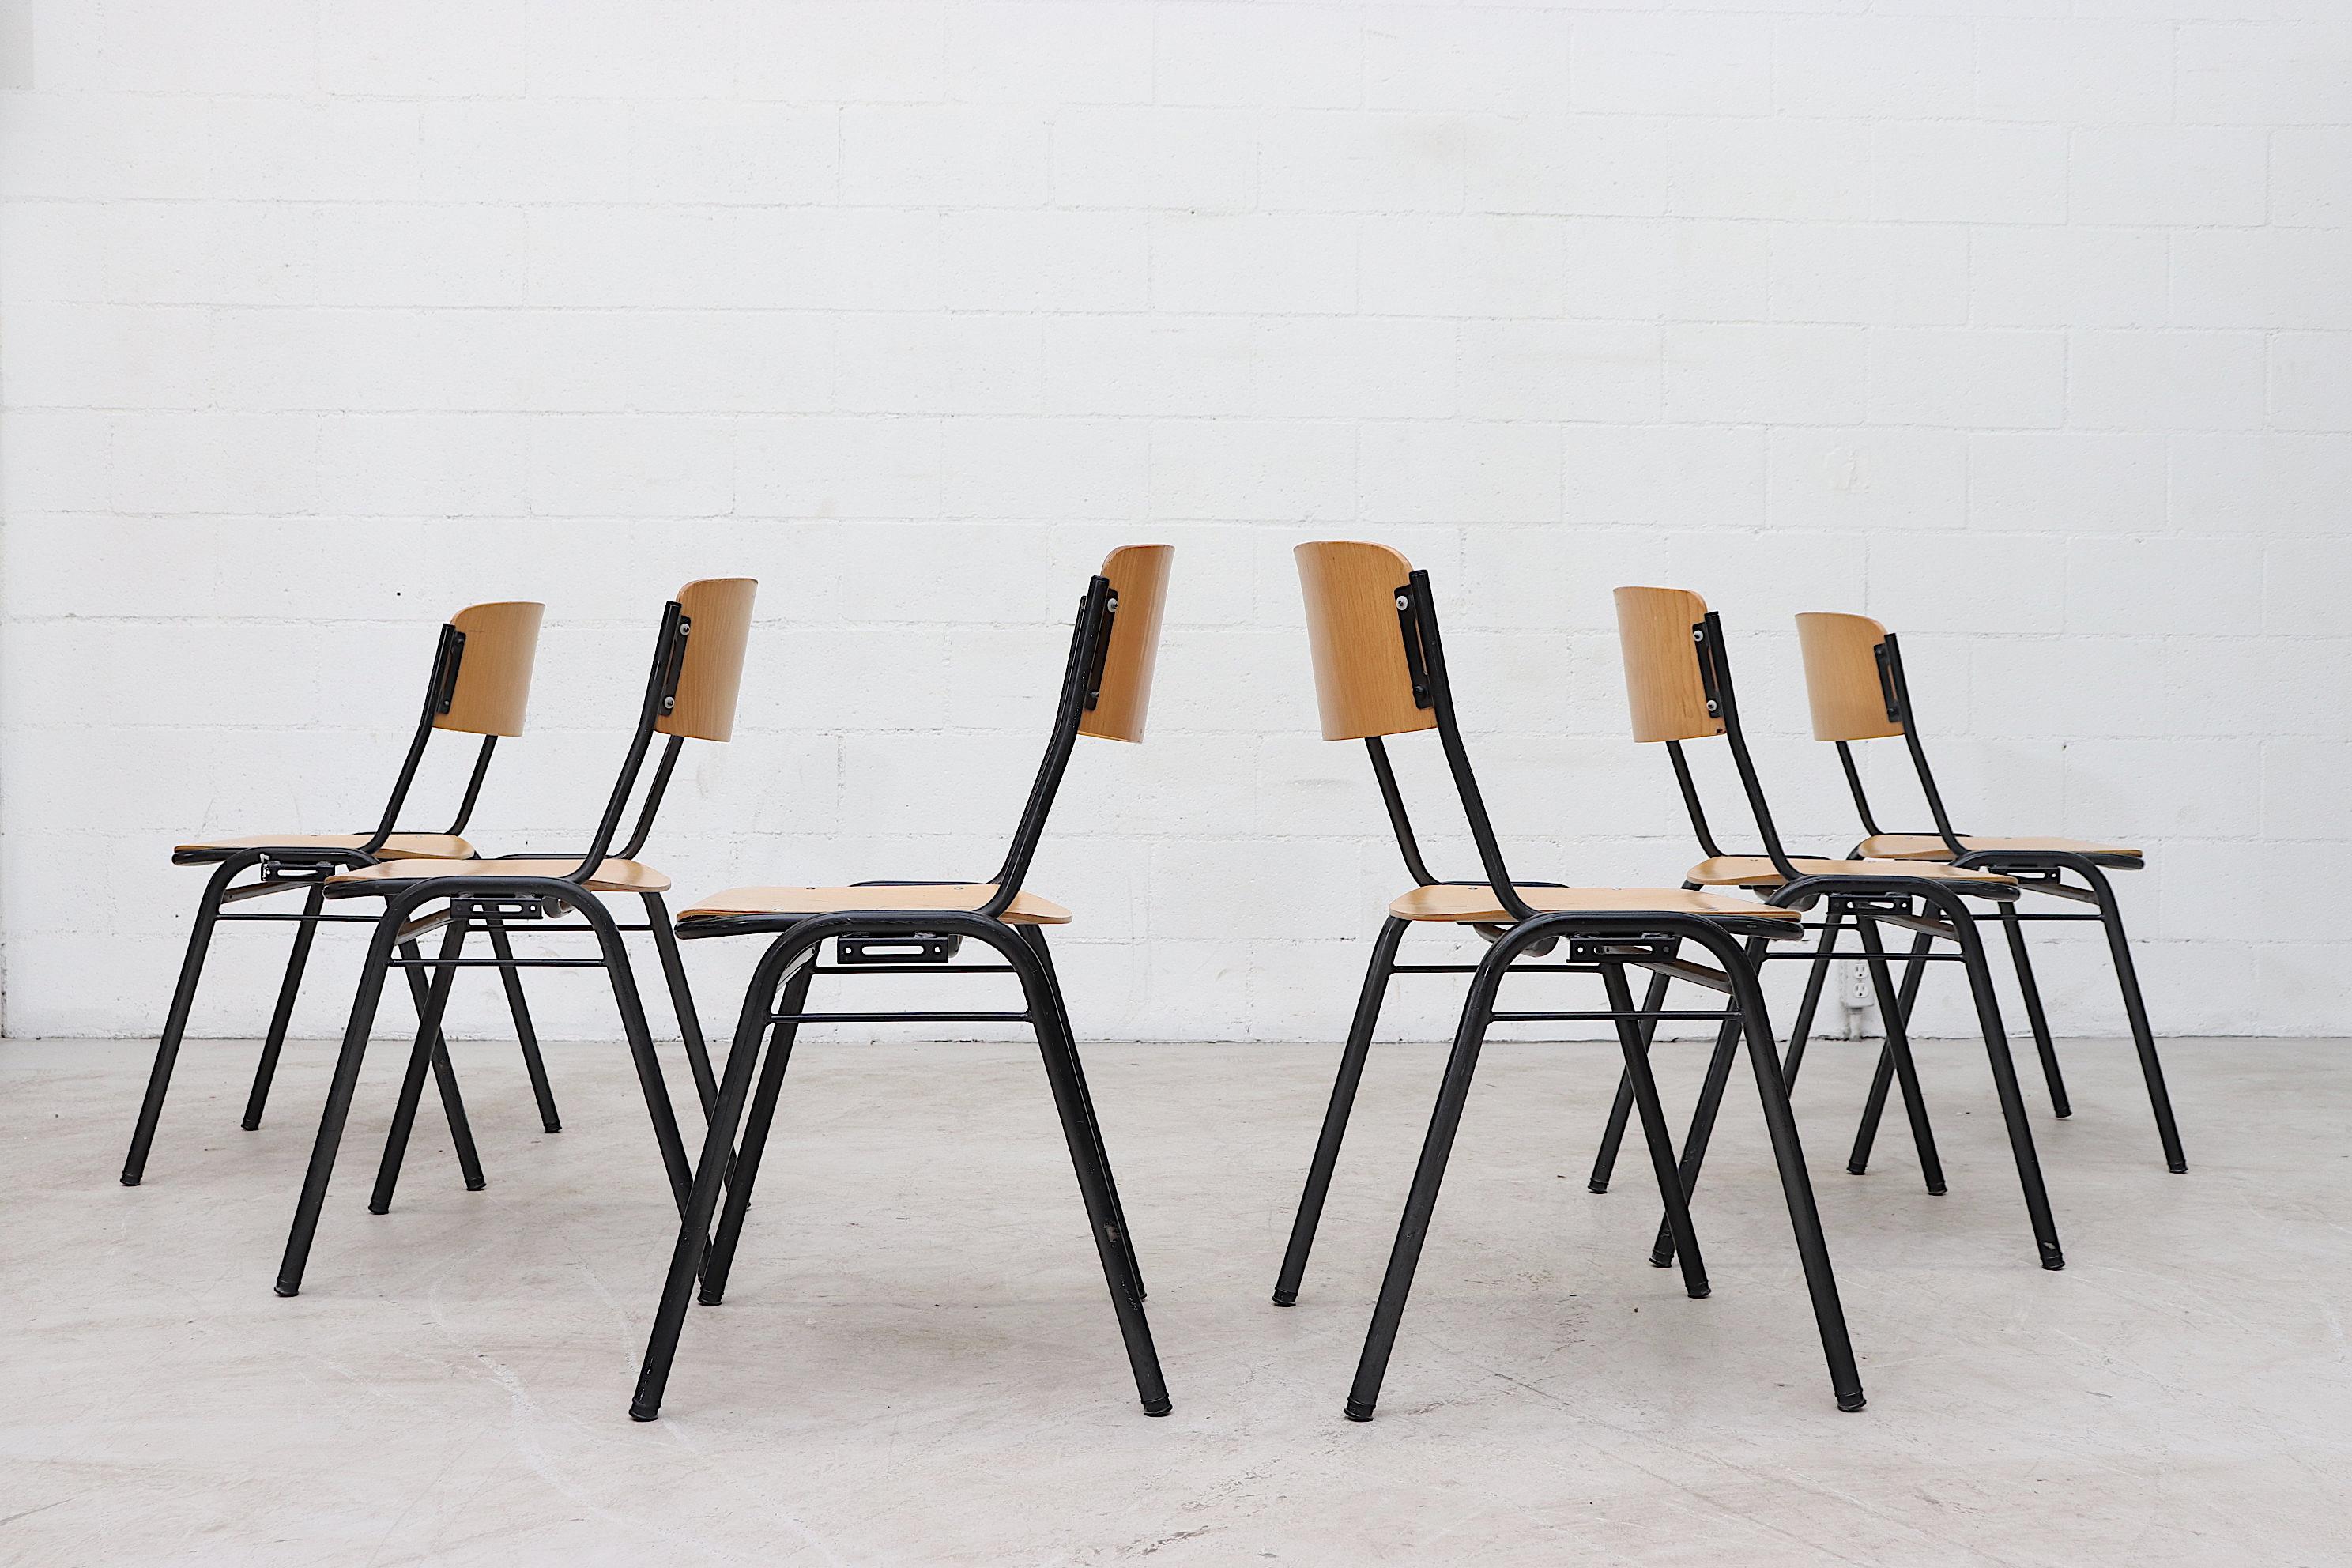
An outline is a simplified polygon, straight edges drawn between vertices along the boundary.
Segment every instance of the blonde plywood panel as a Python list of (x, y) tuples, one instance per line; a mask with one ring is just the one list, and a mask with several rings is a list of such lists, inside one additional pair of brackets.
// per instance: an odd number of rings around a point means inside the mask
[(1328, 740), (1359, 739), (1431, 729), (1436, 724), (1434, 710), (1416, 706), (1398, 616), (1397, 594), (1412, 574), (1411, 563), (1395, 550), (1376, 543), (1330, 541), (1302, 543), (1294, 552), (1303, 590), (1323, 735)]
[(1614, 597), (1633, 738), (1638, 742), (1658, 742), (1714, 736), (1724, 732), (1721, 719), (1709, 714), (1692, 628), (1706, 616), (1706, 605), (1697, 594), (1673, 588), (1632, 586), (1616, 588)]
[[(2059, 852), (2107, 857), (2143, 858), (2143, 851), (2137, 848), (2063, 837), (2009, 837), (1962, 836), (1959, 842), (1969, 851)], [(1864, 839), (1858, 851), (1866, 858), (1903, 860), (1941, 861), (1950, 859), (1952, 854), (1943, 839), (1934, 835), (1882, 834)]]
[(1843, 613), (1806, 613), (1796, 616), (1814, 735), (1821, 741), (1836, 742), (1895, 736), (1903, 732), (1903, 724), (1889, 719), (1874, 652), (1886, 635), (1884, 626), (1870, 617)]
[(530, 602), (504, 602), (471, 605), (451, 617), (449, 625), (466, 637), (449, 710), (436, 715), (432, 723), (438, 729), (509, 737), (521, 735), (544, 605)]
[[(1538, 911), (1667, 913), (1775, 919), (1801, 923), (1801, 914), (1742, 898), (1685, 889), (1522, 887), (1517, 889), (1523, 901)], [(1513, 920), (1488, 886), (1434, 885), (1420, 887), (1393, 900), (1389, 910), (1393, 916), (1409, 921), (1505, 923)]]
[[(2012, 885), (2015, 879), (1998, 872), (1964, 869), (1923, 861), (1859, 860), (1832, 860), (1796, 856), (1791, 862), (1805, 876), (1845, 876), (1895, 878), (1979, 885)], [(1787, 880), (1766, 856), (1724, 856), (1707, 858), (1692, 868), (1685, 879), (1704, 886), (1780, 886)]]
[(1100, 574), (1108, 579), (1117, 601), (1108, 650), (1103, 663), (1097, 704), (1083, 714), (1079, 728), (1082, 734), (1129, 742), (1142, 740), (1174, 550), (1169, 545), (1133, 545), (1115, 549), (1105, 560)]
[[(379, 882), (447, 878), (562, 878), (577, 868), (578, 859), (551, 858), (539, 859), (446, 860), (411, 859), (387, 862), (335, 875), (328, 879), (337, 886)], [(672, 884), (664, 873), (636, 861), (608, 858), (600, 863), (584, 886), (596, 892), (657, 893), (668, 890)]]
[[(175, 847), (174, 855), (231, 853), (248, 848), (359, 848), (368, 841), (369, 835), (295, 834), (254, 835), (185, 843)], [(465, 838), (451, 835), (395, 833), (375, 852), (379, 859), (427, 858), (469, 858), (477, 852)]]
[(691, 581), (679, 591), (677, 600), (689, 622), (687, 649), (672, 710), (656, 721), (656, 729), (665, 733), (724, 742), (731, 737), (757, 584), (753, 578), (729, 578)]
[[(945, 884), (940, 885), (812, 888), (792, 887), (756, 887), (730, 889), (696, 903), (680, 915), (681, 920), (749, 914), (809, 915), (839, 912), (915, 910), (977, 910), (997, 893), (995, 884)], [(1011, 924), (1063, 924), (1072, 921), (1071, 912), (1052, 901), (1024, 891), (1016, 895), (1002, 919)]]

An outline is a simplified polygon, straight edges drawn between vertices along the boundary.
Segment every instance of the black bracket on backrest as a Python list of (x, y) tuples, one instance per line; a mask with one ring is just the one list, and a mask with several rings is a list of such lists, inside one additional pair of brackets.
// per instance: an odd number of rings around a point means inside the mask
[(667, 668), (659, 709), (666, 717), (675, 711), (677, 689), (681, 681), (687, 651), (682, 642), (689, 636), (691, 620), (681, 611), (677, 619), (675, 636), (680, 642), (674, 648)]
[(1885, 640), (1874, 645), (1874, 657), (1886, 718), (1890, 722), (1904, 724), (1906, 720), (1898, 697), (1889, 646)]
[(451, 627), (447, 634), (447, 653), (435, 698), (434, 711), (437, 714), (446, 714), (452, 710), (467, 635)]
[(1413, 608), (1412, 591), (1409, 584), (1395, 590), (1394, 596), (1412, 694), (1417, 709), (1430, 709), (1433, 704), (1419, 621)]
[(1091, 658), (1084, 708), (1088, 711), (1096, 710), (1098, 706), (1102, 680), (1107, 666), (1112, 629), (1118, 605), (1118, 595), (1113, 592), (1107, 595), (1098, 642)]
[(1698, 665), (1706, 712), (1719, 721), (1724, 717), (1714, 651), (1708, 641), (1706, 622), (1692, 624), (1691, 634)]

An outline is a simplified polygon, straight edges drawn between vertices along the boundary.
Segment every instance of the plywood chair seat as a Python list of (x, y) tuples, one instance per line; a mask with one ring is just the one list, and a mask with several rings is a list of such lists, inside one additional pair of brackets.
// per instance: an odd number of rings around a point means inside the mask
[[(741, 915), (811, 915), (845, 912), (941, 910), (977, 910), (998, 891), (994, 883), (830, 887), (754, 887), (727, 889), (681, 912), (680, 921)], [(1007, 924), (1067, 924), (1074, 917), (1069, 910), (1025, 890), (1017, 894), (1002, 918)]]
[[(359, 849), (366, 844), (372, 836), (362, 834), (293, 834), (255, 835), (195, 841), (174, 846), (173, 858), (184, 862), (225, 858), (239, 851), (257, 848), (314, 848)], [(375, 853), (382, 859), (427, 858), (470, 859), (477, 852), (468, 841), (454, 834), (393, 834)]]
[[(578, 868), (577, 859), (551, 858), (523, 859), (404, 860), (358, 868), (329, 878), (330, 888), (346, 888), (363, 884), (455, 877), (564, 878)], [(664, 873), (637, 861), (607, 857), (584, 885), (589, 891), (645, 894), (668, 891), (672, 882)]]
[[(1858, 877), (1889, 877), (2000, 886), (2012, 885), (2014, 879), (1998, 872), (1961, 869), (1933, 862), (1866, 859), (1834, 860), (1794, 856), (1792, 862), (1807, 875)], [(1687, 872), (1686, 880), (1705, 886), (1772, 887), (1787, 881), (1767, 856), (1717, 856), (1701, 861)]]
[[(1759, 918), (1787, 921), (1793, 930), (1801, 924), (1801, 911), (1761, 904), (1748, 899), (1685, 889), (1557, 888), (1520, 885), (1517, 891), (1528, 905), (1540, 911), (1558, 912), (1693, 914), (1712, 917)], [(1509, 924), (1513, 921), (1487, 885), (1433, 885), (1415, 888), (1389, 905), (1392, 916), (1408, 921)]]
[[(1970, 852), (1990, 851), (2031, 853), (2052, 852), (2137, 862), (2144, 857), (2141, 849), (2063, 837), (2005, 837), (1962, 836), (1959, 840)], [(1859, 854), (1868, 858), (1902, 860), (1945, 861), (1953, 857), (1941, 837), (1928, 834), (1881, 834), (1869, 837), (1859, 847)]]

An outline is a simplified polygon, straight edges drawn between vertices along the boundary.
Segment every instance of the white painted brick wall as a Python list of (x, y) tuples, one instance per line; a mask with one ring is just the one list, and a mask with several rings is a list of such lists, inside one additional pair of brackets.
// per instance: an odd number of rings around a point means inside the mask
[[(1079, 909), (1065, 966), (1084, 1030), (1109, 1037), (1332, 1038), (1397, 866), (1359, 751), (1318, 742), (1289, 544), (1335, 533), (1391, 540), (1434, 572), (1489, 792), (1527, 876), (1673, 883), (1692, 855), (1660, 756), (1625, 741), (1606, 592), (1621, 581), (1683, 582), (1707, 593), (1738, 636), (1743, 689), (1791, 837), (1837, 850), (1853, 835), (1829, 752), (1804, 740), (1792, 612), (1866, 609), (1906, 631), (1927, 731), (1965, 826), (2139, 841), (2154, 868), (2124, 881), (2158, 1026), (2172, 1033), (2341, 1033), (2352, 947), (2313, 894), (2352, 839), (2352, 7), (2346, 0), (1751, 0), (1368, 6), (1327, 0), (25, 0), (0, 19), (0, 918), (11, 1031), (141, 1036), (158, 1022), (198, 879), (165, 862), (182, 835), (366, 823), (393, 765), (438, 616), (472, 599), (537, 596), (551, 606), (530, 736), (508, 747), (478, 824), (488, 847), (572, 843), (602, 795), (664, 592), (698, 574), (764, 580), (739, 740), (693, 751), (650, 855), (690, 894), (744, 880), (971, 873), (992, 863), (1040, 742), (1067, 605), (1104, 548), (1154, 537), (1181, 546), (1150, 744), (1081, 751), (1034, 883)], [(226, 936), (198, 1029), (250, 1034), (266, 1005), (275, 940)], [(2044, 964), (2060, 1027), (2112, 1033), (2118, 1013), (2092, 949), (2072, 940)], [(541, 983), (551, 1033), (610, 1037), (593, 981)], [(329, 937), (299, 1026), (328, 1033), (347, 994), (349, 937)], [(715, 1021), (750, 953), (689, 950)], [(1442, 1031), (1453, 994), (1422, 982), (1396, 1002), (1394, 1027)], [(1430, 800), (1427, 845), (1449, 871), (1467, 848)], [(1439, 783), (1427, 745), (1399, 747), (1410, 780)], [(463, 994), (463, 1028), (497, 1026), (485, 994)]]

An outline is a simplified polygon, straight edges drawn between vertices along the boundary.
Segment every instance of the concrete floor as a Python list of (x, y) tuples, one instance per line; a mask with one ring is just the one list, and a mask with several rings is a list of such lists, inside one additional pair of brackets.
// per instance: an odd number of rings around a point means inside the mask
[[(144, 1187), (114, 1181), (146, 1064), (142, 1044), (0, 1044), (0, 1562), (10, 1563), (1377, 1563), (2283, 1565), (2351, 1562), (2352, 1055), (2346, 1041), (2178, 1042), (2167, 1047), (2193, 1172), (2163, 1172), (2128, 1050), (2109, 1041), (2068, 1046), (2077, 1115), (2036, 1122), (2071, 1268), (2038, 1268), (1978, 1049), (1943, 1042), (1922, 1050), (1953, 1191), (1924, 1195), (1899, 1128), (1866, 1178), (1841, 1171), (1868, 1049), (1818, 1047), (1798, 1103), (1871, 1405), (1834, 1411), (1748, 1083), (1738, 1079), (1696, 1213), (1716, 1293), (1694, 1302), (1643, 1258), (1656, 1209), (1636, 1169), (1600, 1198), (1582, 1181), (1614, 1069), (1604, 1046), (1491, 1047), (1375, 1424), (1339, 1412), (1442, 1058), (1430, 1046), (1377, 1050), (1305, 1295), (1290, 1311), (1266, 1299), (1335, 1051), (1302, 1047), (1097, 1047), (1090, 1070), (1144, 1261), (1175, 1415), (1140, 1416), (1034, 1053), (1016, 1047), (803, 1046), (727, 1305), (692, 1313), (662, 1422), (634, 1425), (624, 1412), (673, 1228), (640, 1103), (619, 1047), (550, 1047), (568, 1130), (540, 1134), (510, 1047), (459, 1046), (491, 1187), (465, 1194), (429, 1111), (393, 1215), (363, 1212), (396, 1052), (373, 1061), (301, 1298), (269, 1289), (329, 1060), (323, 1046), (290, 1048), (272, 1120), (255, 1135), (236, 1129), (251, 1046), (192, 1045)], [(1685, 1104), (1701, 1047), (1667, 1046), (1669, 1105)]]

